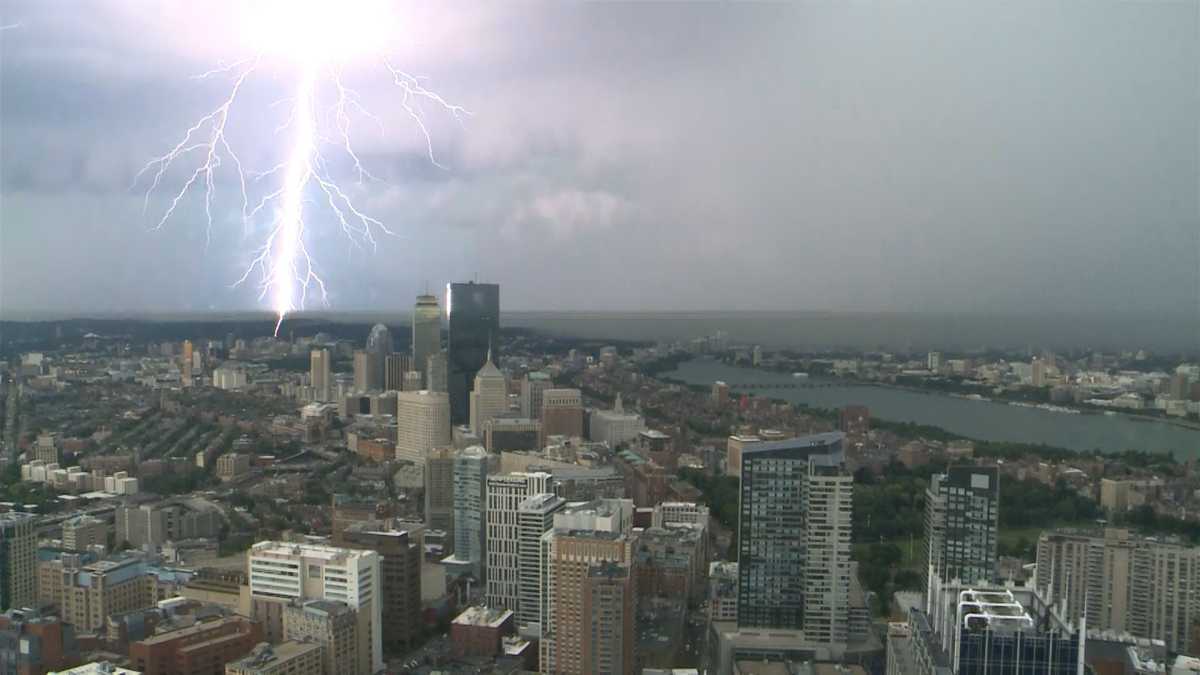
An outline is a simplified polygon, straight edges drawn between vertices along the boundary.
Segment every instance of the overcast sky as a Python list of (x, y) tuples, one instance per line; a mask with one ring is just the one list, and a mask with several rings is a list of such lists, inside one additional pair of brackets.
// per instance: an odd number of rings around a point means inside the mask
[[(343, 161), (330, 163), (359, 205), (397, 233), (359, 250), (313, 205), (308, 236), (334, 310), (407, 308), (419, 290), (473, 277), (500, 283), (506, 309), (789, 309), (999, 312), (1040, 311), (1197, 312), (1200, 299), (1200, 2), (1038, 2), (1027, 3), (505, 3), (404, 5), (388, 55), (473, 115), (460, 125), (427, 108), (438, 169), (401, 109), (386, 70), (373, 60), (356, 59), (343, 73), (383, 124), (356, 117), (355, 141), (365, 164), (381, 180), (358, 184)], [(232, 9), (221, 3), (1, 1), (0, 57), (0, 314), (42, 311), (234, 310), (260, 307), (254, 288), (233, 288), (263, 231), (241, 222), (236, 183), (227, 171), (219, 176), (209, 243), (197, 192), (160, 231), (152, 228), (170, 193), (159, 192), (142, 215), (144, 185), (130, 189), (142, 163), (172, 146), (191, 123), (217, 105), (230, 82), (190, 76), (247, 55)], [(295, 86), (290, 64), (270, 61), (250, 79), (230, 115), (230, 136), (249, 169), (268, 169), (286, 150), (286, 105), (272, 105)]]

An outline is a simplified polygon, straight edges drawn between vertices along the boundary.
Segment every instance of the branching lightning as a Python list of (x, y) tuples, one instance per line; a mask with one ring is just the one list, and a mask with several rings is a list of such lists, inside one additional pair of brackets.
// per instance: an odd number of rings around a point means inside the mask
[[(357, 92), (344, 85), (338, 60), (313, 47), (308, 34), (286, 36), (298, 47), (295, 90), (291, 97), (275, 104), (289, 106), (287, 119), (275, 132), (286, 138), (287, 150), (282, 163), (260, 172), (248, 170), (226, 134), (243, 91), (264, 64), (265, 54), (224, 64), (194, 77), (198, 79), (227, 78), (231, 84), (227, 94), (212, 111), (199, 118), (167, 152), (150, 160), (135, 177), (135, 185), (148, 185), (144, 198), (144, 212), (150, 211), (152, 197), (161, 191), (173, 166), (187, 166), (179, 187), (168, 192), (168, 202), (152, 228), (164, 228), (188, 196), (198, 191), (203, 198), (207, 240), (212, 235), (218, 171), (231, 171), (239, 187), (240, 215), (247, 230), (262, 217), (269, 216), (266, 236), (251, 254), (251, 261), (234, 286), (257, 282), (260, 301), (267, 298), (277, 317), (276, 334), (287, 314), (302, 309), (312, 293), (327, 303), (327, 289), (306, 242), (305, 230), (316, 223), (317, 213), (332, 220), (354, 244), (375, 248), (378, 236), (394, 234), (382, 221), (362, 211), (332, 173), (328, 153), (335, 152), (350, 163), (359, 182), (379, 180), (363, 164), (351, 138), (354, 118), (365, 118), (383, 130), (383, 122), (363, 105)], [(459, 122), (471, 113), (423, 86), (422, 79), (394, 66), (391, 61), (383, 57), (377, 65), (398, 91), (398, 104), (420, 133), (430, 162), (439, 167), (431, 135), (421, 104), (431, 104)], [(323, 29), (320, 18), (315, 18), (305, 28)], [(252, 201), (250, 194), (262, 194)]]

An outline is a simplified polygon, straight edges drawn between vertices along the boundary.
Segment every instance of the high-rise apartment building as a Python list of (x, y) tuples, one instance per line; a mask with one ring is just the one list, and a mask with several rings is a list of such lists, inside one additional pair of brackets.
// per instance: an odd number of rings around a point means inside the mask
[(455, 541), (454, 522), (455, 501), (454, 480), (456, 453), (451, 447), (433, 449), (427, 457), (424, 475), (424, 517), (427, 528), (445, 531), (447, 546), (446, 554), (452, 553)]
[(331, 368), (331, 357), (329, 349), (313, 349), (310, 353), (310, 383), (313, 389), (315, 400), (325, 402), (333, 399)]
[(423, 627), (421, 593), (421, 567), (422, 553), (419, 532), (399, 528), (394, 524), (367, 521), (350, 524), (343, 530), (342, 537), (345, 547), (373, 551), (380, 557), (380, 581), (379, 592), (383, 628), (382, 635), (385, 643), (391, 645), (403, 645), (408, 648), (415, 646), (421, 637)]
[[(582, 636), (578, 664), (574, 663), (574, 656), (570, 639), (562, 640), (565, 630), (556, 630), (559, 645), (558, 658), (560, 672), (578, 672), (592, 675), (634, 673), (636, 633), (634, 629), (636, 618), (636, 586), (632, 563), (605, 562), (589, 565), (582, 583), (579, 632)], [(568, 581), (560, 593), (569, 592), (572, 584)], [(569, 624), (569, 616), (561, 616), (564, 625)]]
[(927, 575), (936, 575), (943, 580), (959, 579), (965, 582), (992, 582), (997, 574), (998, 517), (999, 509), (999, 475), (996, 467), (976, 466), (953, 466), (945, 473), (932, 476), (926, 492), (926, 513), (925, 518)]
[(529, 419), (541, 420), (543, 393), (546, 389), (553, 388), (554, 384), (549, 374), (539, 371), (534, 371), (526, 374), (521, 382), (521, 417)]
[(802, 630), (807, 638), (819, 643), (847, 643), (849, 624), (850, 550), (852, 495), (852, 476), (845, 472), (842, 447), (843, 433), (833, 432), (774, 442), (757, 443), (744, 448), (741, 458), (741, 491), (739, 507), (739, 572), (738, 627)]
[(559, 435), (570, 437), (583, 437), (583, 412), (582, 395), (579, 389), (561, 388), (551, 388), (543, 391), (542, 406), (542, 444), (548, 436)]
[(323, 675), (359, 675), (356, 665), (361, 662), (358, 652), (360, 641), (357, 634), (358, 622), (356, 611), (343, 601), (312, 600), (300, 604), (284, 607), (283, 628), (284, 639), (288, 641), (317, 643), (322, 646)]
[(372, 550), (359, 550), (312, 544), (265, 541), (253, 545), (248, 554), (249, 580), (253, 617), (263, 623), (265, 634), (275, 643), (283, 638), (283, 610), (290, 604), (307, 600), (331, 600), (344, 602), (357, 611), (358, 619), (359, 660), (356, 666), (357, 673), (379, 672), (384, 666), (382, 651), (382, 603), (379, 596), (381, 584), (380, 555)]
[(447, 289), (448, 336), (447, 349), (449, 367), (448, 382), (453, 424), (463, 424), (469, 421), (469, 396), (476, 374), (484, 364), (489, 352), (496, 358), (499, 354), (499, 334), (500, 296), (498, 284), (450, 283)]
[(499, 457), (488, 453), (482, 446), (471, 446), (457, 452), (454, 461), (453, 489), (454, 503), (454, 555), (446, 560), (448, 570), (461, 574), (468, 574), (481, 582), (484, 578), (484, 569), (486, 561), (486, 532), (487, 486), (488, 477), (498, 469)]
[(37, 557), (37, 537), (32, 514), (14, 512), (0, 513), (0, 612), (15, 608), (35, 607), (36, 599)]
[(598, 500), (588, 503), (568, 505), (555, 514), (553, 528), (542, 536), (541, 614), (540, 669), (548, 673), (633, 673), (636, 586), (633, 570), (632, 516), (633, 506), (630, 500)]
[(520, 503), (517, 514), (518, 539), (517, 544), (518, 569), (517, 578), (517, 606), (513, 608), (518, 625), (540, 624), (541, 616), (542, 582), (541, 578), (542, 566), (540, 561), (542, 536), (552, 528), (554, 515), (565, 506), (566, 501), (550, 492), (529, 497)]
[(446, 394), (427, 390), (398, 392), (396, 419), (397, 426), (396, 459), (409, 461), (422, 466), (431, 449), (451, 446), (450, 402)]
[(1036, 585), (1051, 601), (1063, 603), (1070, 616), (1086, 615), (1088, 628), (1128, 633), (1141, 638), (1160, 638), (1172, 652), (1188, 651), (1190, 629), (1200, 612), (1200, 548), (1179, 542), (1135, 536), (1125, 529), (1109, 528), (1102, 531), (1055, 531), (1043, 533), (1038, 542)]
[(489, 351), (487, 359), (474, 378), (474, 386), (470, 396), (470, 428), (477, 437), (483, 438), (486, 424), (491, 420), (508, 411), (507, 381), (504, 375), (494, 364)]
[[(418, 369), (424, 371), (427, 366), (428, 357), (441, 350), (441, 313), (436, 296), (424, 294), (417, 297), (413, 312), (411, 350), (412, 361)], [(433, 388), (426, 380), (425, 388)]]
[(487, 605), (501, 607), (520, 612), (519, 587), (521, 568), (519, 507), (528, 498), (536, 495), (554, 492), (552, 475), (544, 472), (516, 472), (489, 476), (487, 480), (486, 507), (486, 571)]

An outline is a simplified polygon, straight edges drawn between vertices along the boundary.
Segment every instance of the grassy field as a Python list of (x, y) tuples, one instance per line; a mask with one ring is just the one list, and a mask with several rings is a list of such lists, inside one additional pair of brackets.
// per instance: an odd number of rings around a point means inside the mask
[[(906, 538), (886, 539), (880, 543), (894, 545), (899, 548), (902, 553), (899, 569), (908, 569), (919, 570), (925, 545), (925, 537), (913, 537), (912, 539)], [(1016, 528), (1002, 529), (999, 534), (999, 541), (1001, 549), (1008, 549), (1012, 547), (1023, 538), (1031, 547), (1035, 546), (1038, 538), (1043, 531), (1055, 527), (1067, 527), (1071, 525), (1053, 525), (1048, 528)], [(861, 559), (865, 554), (871, 543), (856, 543), (853, 547), (853, 555), (855, 559)], [(1090, 522), (1074, 524), (1078, 526), (1091, 524)]]

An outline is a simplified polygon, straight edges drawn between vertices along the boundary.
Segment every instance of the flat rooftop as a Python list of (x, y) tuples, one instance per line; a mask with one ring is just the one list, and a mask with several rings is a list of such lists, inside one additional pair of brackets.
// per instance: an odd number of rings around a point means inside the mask
[(497, 628), (514, 615), (512, 611), (507, 609), (497, 607), (469, 606), (453, 620), (453, 624), (475, 626), (483, 626)]

